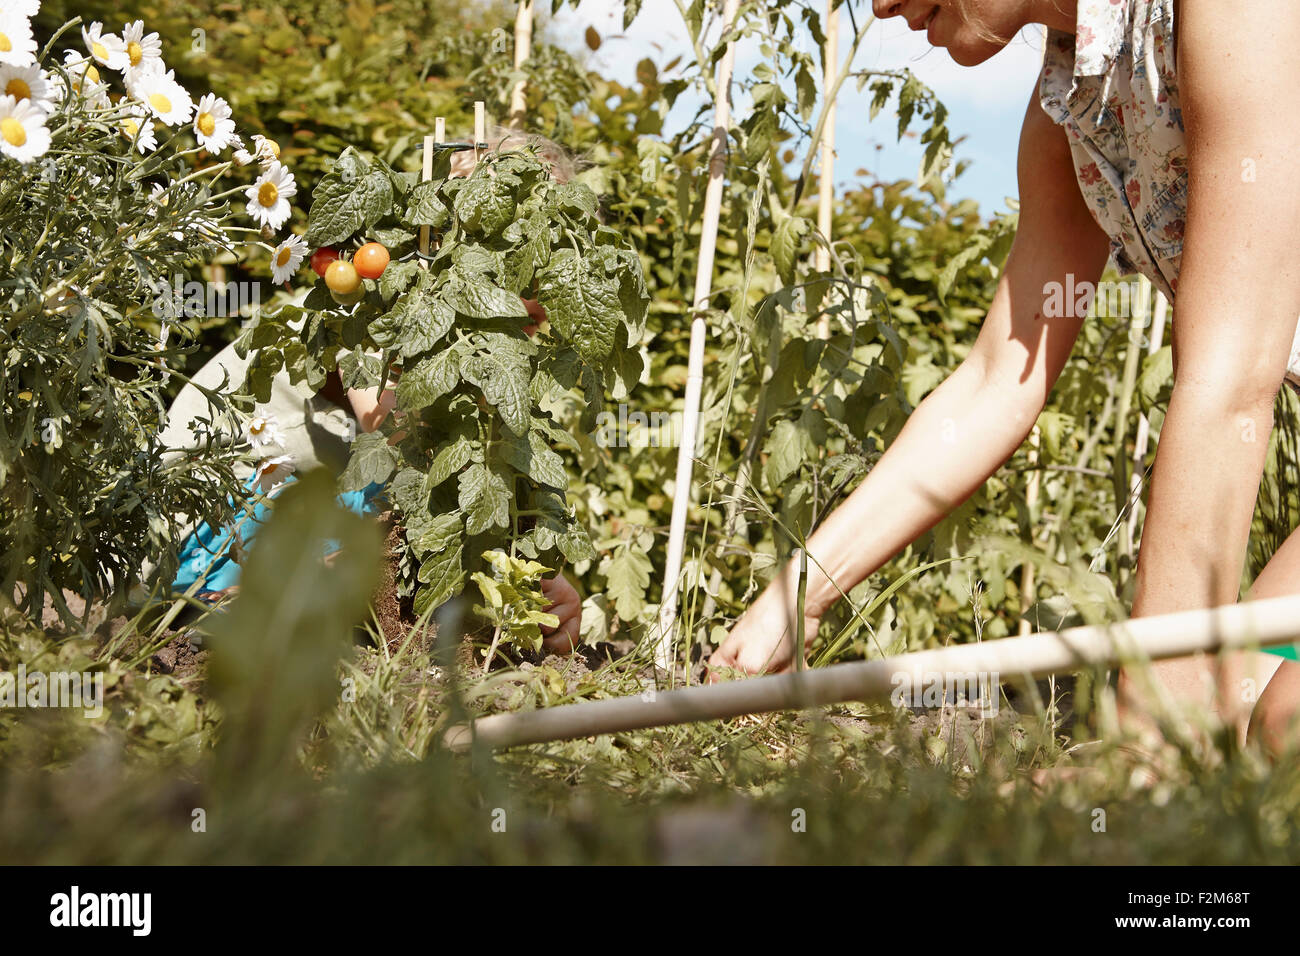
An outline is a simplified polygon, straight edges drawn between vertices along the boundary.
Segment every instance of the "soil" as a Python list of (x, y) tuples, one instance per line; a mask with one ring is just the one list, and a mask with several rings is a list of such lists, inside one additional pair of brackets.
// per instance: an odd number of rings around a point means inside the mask
[[(380, 632), (390, 653), (396, 653), (416, 627), (418, 619), (410, 596), (402, 597), (398, 595), (399, 563), (403, 531), (393, 511), (381, 514), (378, 521), (385, 530), (384, 555), (380, 583), (374, 595), (373, 608)], [(417, 636), (414, 651), (425, 652), (431, 650), (435, 628), (428, 626)]]

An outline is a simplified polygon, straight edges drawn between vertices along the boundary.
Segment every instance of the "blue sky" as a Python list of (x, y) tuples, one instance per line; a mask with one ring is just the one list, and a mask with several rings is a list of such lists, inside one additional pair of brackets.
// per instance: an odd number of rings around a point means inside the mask
[[(894, 69), (907, 66), (937, 93), (949, 110), (949, 128), (954, 138), (964, 135), (968, 138), (957, 149), (956, 158), (970, 160), (972, 164), (950, 189), (950, 198), (975, 198), (987, 215), (1005, 209), (1004, 198), (1016, 196), (1015, 161), (1020, 124), (1041, 62), (1041, 31), (1030, 28), (990, 61), (976, 68), (959, 68), (942, 49), (931, 49), (922, 33), (911, 33), (901, 19), (873, 23), (854, 64), (855, 69)], [(673, 0), (645, 0), (641, 13), (623, 37), (620, 3), (610, 0), (583, 0), (575, 11), (567, 8), (551, 20), (549, 31), (554, 40), (577, 53), (588, 55), (582, 35), (588, 25), (595, 27), (606, 41), (591, 58), (591, 65), (606, 75), (630, 83), (637, 62), (647, 55), (661, 66), (680, 54), (689, 59), (689, 44)], [(874, 123), (868, 122), (869, 92), (857, 93), (850, 79), (841, 92), (836, 125), (836, 183), (851, 182), (857, 169), (864, 167), (884, 179), (915, 178), (922, 152), (914, 140), (896, 141), (896, 121), (887, 110)], [(841, 12), (841, 58), (846, 54), (850, 29), (847, 13)], [(738, 75), (757, 59), (757, 54), (742, 48), (738, 56)], [(692, 113), (697, 101), (681, 104), (675, 115)], [(860, 23), (864, 10), (855, 9)]]

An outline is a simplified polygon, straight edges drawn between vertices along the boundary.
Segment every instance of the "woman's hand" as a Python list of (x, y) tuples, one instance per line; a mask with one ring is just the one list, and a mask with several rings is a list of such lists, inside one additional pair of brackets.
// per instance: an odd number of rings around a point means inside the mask
[[(760, 596), (731, 630), (727, 637), (708, 661), (709, 681), (714, 682), (728, 676), (719, 669), (728, 668), (750, 675), (781, 673), (792, 669), (797, 628), (794, 622), (797, 605), (793, 596), (783, 593), (785, 575), (780, 575)], [(819, 617), (805, 612), (805, 651), (818, 633)]]
[(545, 638), (542, 645), (545, 651), (562, 655), (571, 653), (579, 642), (581, 615), (581, 598), (571, 583), (562, 574), (541, 580), (541, 591), (552, 603), (546, 608), (547, 612), (554, 614), (560, 619), (556, 627), (541, 627)]

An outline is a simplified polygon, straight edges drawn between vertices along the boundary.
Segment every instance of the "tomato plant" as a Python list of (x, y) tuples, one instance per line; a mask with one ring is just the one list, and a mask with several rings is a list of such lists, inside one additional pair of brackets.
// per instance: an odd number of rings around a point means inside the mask
[(329, 265), (341, 258), (338, 250), (331, 247), (322, 247), (313, 252), (310, 261), (311, 268), (317, 275), (323, 278)]
[[(379, 431), (358, 436), (341, 483), (347, 491), (384, 481), (405, 527), (405, 588), (414, 594), (417, 613), (458, 593), (491, 549), (554, 567), (596, 556), (589, 539), (567, 502), (568, 474), (555, 446), (574, 448), (575, 441), (550, 410), (556, 402), (578, 401), (583, 407), (581, 426), (591, 431), (606, 389), (634, 384), (643, 370), (636, 344), (644, 331), (647, 297), (640, 259), (616, 231), (600, 222), (595, 195), (585, 185), (554, 182), (546, 165), (528, 150), (488, 155), (468, 178), (451, 178), (449, 153), (444, 153), (427, 183), (349, 148), (315, 190), (306, 240), (315, 245), (339, 245), (361, 234), (377, 236), (395, 259), (376, 279), (358, 279), (365, 294), (355, 306), (343, 307), (330, 297), (337, 261), (298, 308), (290, 307), (248, 329), (238, 346), (250, 351), (249, 385), (258, 396), (269, 394), (271, 375), (286, 367), (293, 379), (318, 388), (334, 368), (347, 388), (376, 388), (397, 363), (396, 408)], [(539, 300), (549, 315), (551, 332), (531, 339), (521, 327), (528, 313), (522, 297)], [(415, 253), (421, 226), (432, 229), (437, 247), (423, 269)]]

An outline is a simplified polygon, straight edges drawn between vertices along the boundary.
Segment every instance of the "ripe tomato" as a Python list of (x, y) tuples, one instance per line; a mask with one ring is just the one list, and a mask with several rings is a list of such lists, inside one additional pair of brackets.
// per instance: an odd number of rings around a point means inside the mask
[(378, 279), (385, 270), (390, 260), (389, 251), (379, 242), (367, 242), (358, 249), (352, 260), (357, 271), (362, 277), (370, 279)]
[(352, 263), (341, 259), (330, 263), (325, 272), (324, 278), (331, 291), (344, 295), (348, 295), (354, 292), (360, 287), (361, 279)]
[(324, 277), (329, 264), (339, 259), (340, 255), (336, 249), (328, 246), (317, 249), (312, 255), (310, 261), (311, 267), (319, 276)]

